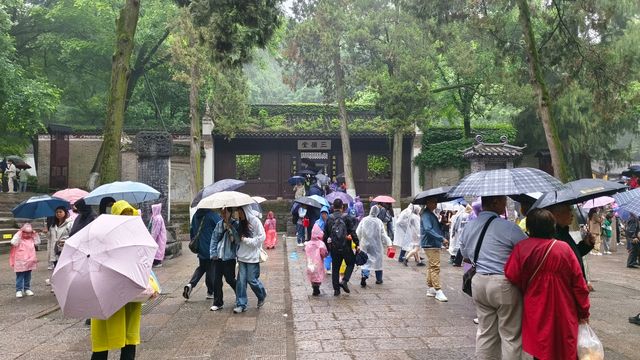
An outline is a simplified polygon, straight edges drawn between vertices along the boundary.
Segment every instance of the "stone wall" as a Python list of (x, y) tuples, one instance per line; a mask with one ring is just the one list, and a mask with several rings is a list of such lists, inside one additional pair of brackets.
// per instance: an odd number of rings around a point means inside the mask
[(442, 186), (451, 186), (457, 184), (461, 178), (470, 172), (467, 168), (461, 175), (461, 171), (456, 168), (441, 168), (439, 169), (434, 169), (425, 171), (424, 176), (424, 182), (423, 189), (429, 189)]

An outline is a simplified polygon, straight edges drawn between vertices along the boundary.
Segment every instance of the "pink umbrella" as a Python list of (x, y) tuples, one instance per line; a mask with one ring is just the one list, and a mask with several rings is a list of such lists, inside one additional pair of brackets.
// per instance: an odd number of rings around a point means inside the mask
[(85, 197), (88, 193), (88, 192), (78, 188), (70, 188), (58, 191), (51, 196), (61, 198), (68, 201), (73, 205), (77, 200), (78, 200)]
[(602, 196), (587, 201), (583, 203), (582, 208), (587, 209), (588, 209), (605, 206), (606, 205), (611, 204), (615, 202), (615, 199), (611, 197), (607, 196)]
[(384, 195), (380, 195), (372, 199), (373, 202), (388, 203), (394, 203), (395, 201), (395, 199), (390, 196)]
[(147, 288), (153, 259), (158, 247), (139, 216), (126, 216), (102, 215), (66, 241), (62, 252), (51, 279), (51, 284), (63, 313), (67, 316), (75, 318), (92, 318), (107, 319)]

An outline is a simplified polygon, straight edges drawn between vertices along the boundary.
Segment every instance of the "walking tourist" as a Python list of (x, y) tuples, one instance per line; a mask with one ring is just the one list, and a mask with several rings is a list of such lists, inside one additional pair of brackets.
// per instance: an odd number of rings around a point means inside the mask
[(437, 206), (437, 199), (434, 197), (426, 199), (426, 205), (422, 212), (421, 219), (421, 232), (420, 236), (421, 246), (426, 251), (428, 267), (427, 272), (427, 297), (433, 297), (439, 301), (444, 302), (449, 301), (441, 289), (440, 278), (440, 250), (444, 241), (444, 237), (437, 218), (434, 212)]
[(610, 243), (612, 236), (612, 222), (613, 214), (610, 212), (606, 214), (606, 215), (602, 223), (601, 230), (601, 235), (603, 251), (603, 255), (608, 255), (612, 254), (610, 250)]
[(523, 296), (522, 333), (522, 350), (540, 360), (569, 359), (577, 359), (577, 347), (578, 325), (589, 322), (589, 291), (580, 266), (570, 246), (564, 242), (553, 239), (556, 228), (554, 217), (548, 210), (534, 209), (527, 215), (527, 227), (530, 237), (516, 244), (505, 266), (505, 277), (521, 290)]
[[(103, 320), (94, 318), (91, 319), (91, 329), (92, 355), (91, 360), (108, 360), (108, 350), (121, 349), (120, 360), (131, 360), (135, 359), (136, 347), (140, 342), (140, 330), (142, 303), (138, 302), (129, 302), (107, 319)], [(111, 211), (112, 215), (134, 216), (138, 216), (139, 212), (127, 202), (123, 200), (119, 200), (113, 204)], [(112, 290), (117, 293), (117, 288)]]
[(405, 266), (408, 266), (408, 261), (412, 256), (415, 260), (418, 266), (425, 266), (421, 259), (419, 254), (420, 248), (420, 219), (419, 215), (420, 210), (420, 206), (411, 204), (401, 212), (396, 223), (395, 237), (398, 242), (397, 243), (405, 253), (403, 261)]
[(602, 244), (601, 235), (601, 229), (603, 221), (602, 217), (599, 213), (597, 208), (591, 208), (588, 214), (588, 227), (589, 231), (595, 238), (595, 243), (594, 248), (591, 252), (592, 255), (602, 255), (601, 250), (601, 242)]
[(31, 272), (37, 268), (37, 258), (35, 246), (40, 244), (40, 237), (33, 229), (30, 223), (25, 223), (17, 233), (13, 237), (10, 242), (11, 246), (9, 257), (9, 262), (10, 266), (16, 274), (16, 297), (21, 299), (24, 295), (33, 297), (34, 293), (31, 289)]
[(448, 251), (449, 251), (450, 257), (449, 263), (455, 266), (460, 267), (462, 262), (462, 257), (460, 253), (460, 247), (459, 240), (472, 212), (472, 207), (467, 204), (464, 210), (459, 212), (453, 217), (452, 222), (450, 233), (450, 239)]
[(247, 288), (247, 283), (257, 298), (257, 308), (261, 308), (264, 304), (267, 294), (264, 286), (259, 278), (260, 274), (260, 250), (266, 237), (263, 226), (258, 218), (254, 216), (250, 208), (247, 206), (238, 208), (239, 234), (239, 242), (237, 250), (238, 274), (236, 285), (236, 306), (233, 310), (234, 313), (240, 313), (245, 311), (248, 305)]
[(236, 259), (236, 251), (240, 240), (238, 231), (239, 227), (238, 221), (231, 216), (233, 208), (222, 208), (221, 213), (222, 219), (218, 222), (211, 237), (210, 248), (210, 259), (212, 259), (213, 287), (213, 303), (210, 309), (212, 311), (217, 311), (223, 308), (223, 277), (229, 286), (236, 292), (236, 279), (235, 275)]
[(321, 226), (319, 224), (320, 221), (324, 221), (323, 218), (326, 212), (322, 212), (323, 216), (317, 220), (313, 227), (310, 241), (305, 246), (305, 253), (307, 261), (306, 274), (312, 286), (312, 296), (320, 296), (320, 287), (325, 277), (324, 257), (325, 259), (328, 255), (328, 251), (323, 241), (322, 242), (324, 233)]
[[(343, 213), (344, 209), (343, 203), (341, 199), (335, 199), (333, 203), (333, 213), (327, 218), (323, 240), (331, 253), (332, 261), (332, 283), (334, 291), (334, 296), (339, 296), (342, 288), (346, 293), (351, 293), (348, 284), (354, 268), (355, 262), (355, 255), (352, 249), (352, 244), (355, 244), (356, 250), (359, 243), (358, 238), (353, 226), (353, 219)], [(344, 259), (346, 267), (343, 279), (340, 282), (340, 267)]]
[(519, 289), (509, 282), (504, 275), (504, 266), (514, 246), (528, 236), (514, 223), (499, 217), (500, 213), (504, 212), (507, 202), (506, 196), (488, 196), (481, 198), (482, 210), (476, 219), (466, 225), (460, 239), (460, 247), (463, 257), (469, 261), (474, 258), (474, 254), (482, 229), (488, 225), (479, 253), (476, 263), (476, 274), (473, 278), (472, 285), (472, 296), (475, 303), (479, 322), (476, 337), (476, 358), (481, 360), (488, 359), (520, 359), (522, 350), (521, 331), (522, 300)]
[(161, 267), (164, 259), (166, 243), (167, 241), (167, 234), (164, 220), (161, 211), (162, 207), (162, 203), (161, 203), (151, 205), (152, 213), (151, 220), (151, 234), (158, 246), (154, 259), (153, 263), (153, 267)]
[(267, 218), (264, 224), (264, 229), (266, 234), (266, 238), (263, 246), (267, 249), (273, 249), (277, 246), (277, 242), (276, 219), (272, 211), (268, 211)]
[(216, 226), (222, 219), (217, 213), (210, 209), (198, 209), (193, 217), (190, 228), (190, 239), (197, 239), (198, 249), (197, 256), (198, 260), (198, 264), (189, 282), (184, 288), (183, 293), (183, 297), (188, 300), (190, 297), (192, 290), (199, 282), (203, 275), (205, 276), (205, 285), (207, 290), (206, 299), (214, 299), (214, 284), (213, 261), (211, 258), (211, 241), (214, 230)]
[(356, 233), (359, 240), (360, 250), (365, 252), (368, 256), (368, 260), (361, 268), (362, 277), (360, 283), (361, 287), (366, 287), (366, 281), (370, 275), (370, 271), (375, 271), (376, 284), (383, 284), (383, 262), (385, 255), (385, 250), (392, 246), (392, 242), (387, 233), (381, 220), (377, 218), (379, 209), (376, 205), (370, 209), (370, 214), (361, 221), (356, 229)]

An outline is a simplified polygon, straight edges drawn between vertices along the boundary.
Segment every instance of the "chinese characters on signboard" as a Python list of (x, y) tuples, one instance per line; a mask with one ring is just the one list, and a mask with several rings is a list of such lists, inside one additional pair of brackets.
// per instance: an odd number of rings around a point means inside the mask
[(331, 150), (331, 140), (298, 140), (297, 142), (298, 146), (298, 150)]

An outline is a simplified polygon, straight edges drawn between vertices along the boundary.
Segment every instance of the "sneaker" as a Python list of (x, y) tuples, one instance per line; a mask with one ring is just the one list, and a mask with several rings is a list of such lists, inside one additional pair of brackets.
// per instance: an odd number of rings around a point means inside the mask
[(426, 296), (430, 297), (434, 297), (436, 296), (436, 292), (435, 288), (431, 287), (427, 290)]
[(589, 253), (592, 255), (598, 256), (602, 255), (600, 252), (593, 250)]
[(241, 313), (246, 311), (246, 308), (245, 308), (241, 306), (238, 306), (233, 309), (233, 313), (237, 313), (235, 314)]
[(326, 270), (326, 274), (328, 275), (332, 275), (332, 270)]
[(257, 304), (257, 308), (261, 308), (264, 304), (267, 296), (266, 297), (266, 293), (264, 297), (264, 298), (260, 300), (258, 300)]
[(49, 265), (48, 265), (47, 269), (50, 270), (54, 270), (54, 266), (51, 264)]
[(213, 299), (214, 297), (214, 295), (212, 294), (207, 293), (206, 298), (207, 299)]
[(340, 291), (339, 289), (335, 289), (334, 292), (334, 296), (338, 296), (340, 295)]
[(26, 290), (25, 290), (24, 294), (27, 296), (34, 296), (34, 292), (32, 290), (28, 289)]
[(374, 283), (379, 284), (383, 284), (383, 280), (376, 280), (376, 282)]
[(159, 268), (163, 266), (163, 264), (161, 263), (159, 263), (154, 265), (153, 264), (152, 268)]
[(51, 286), (50, 279), (45, 279), (45, 285), (47, 286)]
[(604, 254), (606, 255), (610, 255), (613, 253), (609, 251), (605, 251)]
[(297, 246), (300, 247), (304, 247), (304, 244), (302, 243), (298, 243)]
[(363, 288), (367, 287), (366, 286), (366, 280), (368, 280), (364, 277), (362, 277), (360, 282), (360, 286)]
[(403, 262), (404, 266), (407, 267), (408, 267), (408, 260), (406, 257)]
[(435, 299), (441, 302), (447, 302), (448, 300), (447, 298), (442, 291), (443, 290), (437, 290), (436, 292)]
[(16, 298), (22, 298), (23, 296), (23, 292), (21, 291), (17, 291), (16, 294)]
[(478, 323), (479, 325), (479, 318), (474, 318), (473, 321), (473, 323), (477, 325)]
[(417, 263), (416, 266), (421, 267), (423, 267), (427, 265), (423, 262), (421, 261)]
[(184, 286), (183, 293), (183, 297), (188, 300), (190, 297), (190, 293), (191, 295), (192, 288), (191, 284), (186, 284), (188, 285)]
[(350, 293), (350, 290), (347, 283), (346, 282), (342, 282), (341, 284), (340, 282), (340, 286), (346, 293)]
[(210, 307), (210, 311), (215, 311), (222, 310), (223, 308), (223, 306), (222, 305), (218, 306), (214, 306), (216, 305)]
[(638, 325), (640, 325), (640, 314), (637, 315), (632, 317), (630, 317), (628, 318), (629, 322)]

